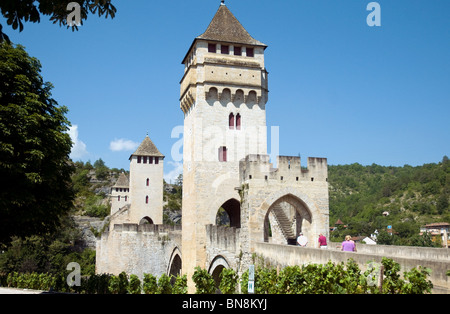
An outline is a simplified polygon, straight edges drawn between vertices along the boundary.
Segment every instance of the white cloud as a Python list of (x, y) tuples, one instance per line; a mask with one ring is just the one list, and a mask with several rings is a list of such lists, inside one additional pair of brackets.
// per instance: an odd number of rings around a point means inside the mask
[(125, 151), (132, 151), (136, 150), (139, 145), (139, 143), (134, 142), (130, 140), (124, 139), (116, 139), (110, 143), (110, 150), (114, 152)]
[(169, 173), (165, 174), (164, 175), (164, 179), (167, 183), (174, 184), (179, 175), (183, 173), (183, 163), (181, 162), (168, 162), (168, 165), (170, 165), (174, 167)]
[(69, 128), (68, 134), (69, 134), (73, 143), (72, 149), (71, 151), (70, 158), (74, 160), (83, 158), (89, 154), (87, 150), (86, 144), (79, 139), (78, 136), (78, 125), (73, 125), (73, 126)]

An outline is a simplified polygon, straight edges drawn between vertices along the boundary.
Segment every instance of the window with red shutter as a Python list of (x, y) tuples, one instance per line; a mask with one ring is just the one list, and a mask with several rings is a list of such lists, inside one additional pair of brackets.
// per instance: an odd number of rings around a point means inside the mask
[(227, 162), (227, 148), (225, 147), (220, 147), (219, 150), (219, 161), (222, 162)]
[(230, 113), (229, 118), (229, 129), (234, 129), (235, 122), (233, 121), (235, 121), (234, 114), (232, 113)]

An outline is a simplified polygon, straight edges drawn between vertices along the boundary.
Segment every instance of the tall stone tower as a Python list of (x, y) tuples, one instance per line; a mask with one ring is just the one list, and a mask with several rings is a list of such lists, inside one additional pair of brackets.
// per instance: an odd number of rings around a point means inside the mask
[(111, 189), (110, 199), (111, 203), (111, 210), (110, 214), (113, 215), (126, 205), (130, 204), (129, 193), (130, 192), (129, 185), (129, 180), (125, 173), (121, 173), (115, 185)]
[(182, 238), (183, 270), (190, 278), (196, 266), (206, 268), (206, 225), (215, 224), (217, 212), (222, 207), (230, 218), (231, 227), (240, 227), (241, 222), (240, 197), (237, 189), (240, 185), (239, 176), (239, 161), (250, 154), (267, 154), (267, 133), (265, 105), (268, 99), (268, 73), (264, 64), (264, 53), (267, 46), (252, 37), (222, 2), (222, 3), (206, 31), (195, 39), (182, 62), (185, 66), (184, 75), (181, 80), (181, 108), (184, 114), (184, 138), (183, 205)]
[(148, 136), (147, 136), (138, 148), (135, 153), (130, 156), (130, 176), (129, 189), (131, 200), (131, 207), (129, 220), (133, 223), (141, 224), (145, 219), (148, 223), (157, 224), (162, 224), (163, 220), (163, 171), (164, 155), (160, 153), (157, 148)]

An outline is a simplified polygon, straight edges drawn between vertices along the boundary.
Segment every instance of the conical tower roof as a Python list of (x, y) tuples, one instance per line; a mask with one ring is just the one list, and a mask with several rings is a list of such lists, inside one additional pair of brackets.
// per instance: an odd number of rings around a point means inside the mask
[(165, 157), (164, 155), (160, 153), (160, 152), (148, 136), (146, 136), (146, 137), (135, 152), (131, 155), (130, 160), (132, 156), (142, 156), (161, 157)]
[(265, 44), (253, 38), (223, 2), (222, 3), (219, 8), (207, 29), (204, 33), (194, 39), (192, 44), (183, 60), (182, 64), (184, 64), (189, 53), (197, 40), (204, 40), (236, 44), (267, 47)]
[(233, 14), (227, 7), (226, 5), (222, 3), (219, 8), (210, 24), (205, 32), (201, 35), (196, 38), (199, 39), (224, 42), (243, 44), (245, 45), (262, 46), (267, 47), (265, 44), (253, 38), (241, 24)]
[(122, 172), (119, 177), (117, 181), (114, 186), (114, 188), (128, 188), (129, 186), (129, 180), (127, 176)]

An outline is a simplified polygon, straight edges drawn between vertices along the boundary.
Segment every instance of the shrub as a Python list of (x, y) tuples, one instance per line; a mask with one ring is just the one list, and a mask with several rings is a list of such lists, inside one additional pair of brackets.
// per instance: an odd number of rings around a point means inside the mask
[(224, 294), (232, 294), (236, 293), (236, 288), (238, 281), (238, 276), (234, 270), (232, 269), (228, 269), (224, 268), (221, 273), (220, 275), (220, 279), (221, 279), (219, 287), (220, 291)]
[(157, 281), (156, 277), (151, 274), (144, 274), (143, 285), (143, 290), (145, 294), (156, 294), (158, 288)]
[(200, 267), (196, 267), (193, 275), (192, 278), (195, 284), (196, 288), (196, 294), (214, 294), (215, 292), (215, 282), (211, 275), (205, 270), (201, 269)]
[(142, 289), (141, 288), (141, 282), (138, 276), (134, 275), (130, 275), (130, 277), (128, 291), (131, 294), (141, 294)]
[(172, 294), (177, 294), (181, 295), (183, 294), (187, 294), (187, 277), (186, 275), (180, 276), (179, 274), (176, 279), (172, 290)]
[(158, 281), (158, 285), (157, 294), (172, 294), (172, 288), (171, 281), (171, 277), (170, 277), (165, 274), (162, 274)]

